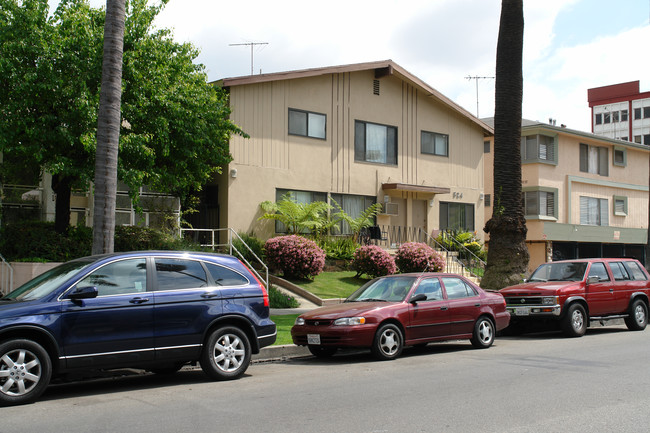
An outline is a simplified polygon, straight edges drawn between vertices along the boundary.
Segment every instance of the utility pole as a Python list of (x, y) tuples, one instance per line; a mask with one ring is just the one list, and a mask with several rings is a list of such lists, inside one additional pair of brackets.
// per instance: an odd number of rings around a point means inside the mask
[(264, 42), (248, 42), (250, 43), (229, 44), (229, 46), (250, 46), (251, 50), (251, 75), (255, 74), (254, 73), (254, 64), (253, 59), (254, 47), (257, 45), (268, 45), (268, 43)]
[(478, 87), (478, 83), (479, 79), (493, 79), (496, 77), (490, 76), (467, 76), (466, 79), (471, 80), (475, 80), (476, 84), (476, 117), (479, 118), (479, 100)]

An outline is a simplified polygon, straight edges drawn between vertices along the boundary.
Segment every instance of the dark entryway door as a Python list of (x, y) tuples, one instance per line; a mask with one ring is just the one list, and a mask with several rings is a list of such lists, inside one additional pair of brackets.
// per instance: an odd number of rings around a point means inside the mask
[(210, 229), (220, 228), (219, 219), (218, 185), (206, 185), (201, 192), (200, 201), (197, 207), (198, 212), (193, 213), (184, 217), (193, 228)]

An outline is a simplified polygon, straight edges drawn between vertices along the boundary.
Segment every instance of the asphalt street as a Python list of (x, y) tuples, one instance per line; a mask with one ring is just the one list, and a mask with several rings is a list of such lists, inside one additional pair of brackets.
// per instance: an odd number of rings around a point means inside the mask
[(39, 402), (30, 405), (0, 409), (0, 432), (42, 433), (47, 432), (215, 432), (219, 431), (264, 432), (618, 432), (649, 431), (650, 421), (650, 331), (628, 332), (623, 325), (592, 329), (582, 338), (572, 339), (553, 333), (498, 338), (494, 346), (486, 350), (473, 349), (468, 341), (432, 344), (422, 349), (408, 349), (396, 361), (382, 362), (373, 360), (368, 352), (350, 352), (323, 361), (309, 356), (278, 362), (254, 363), (240, 380), (228, 382), (209, 382), (199, 370), (186, 370), (169, 377), (147, 374), (51, 386)]

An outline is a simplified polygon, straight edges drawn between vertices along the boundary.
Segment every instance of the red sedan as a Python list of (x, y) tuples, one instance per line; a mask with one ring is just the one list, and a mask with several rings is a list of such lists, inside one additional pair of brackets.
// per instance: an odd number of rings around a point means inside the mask
[(319, 308), (299, 316), (291, 330), (293, 341), (296, 345), (308, 346), (311, 353), (319, 357), (331, 356), (341, 347), (363, 347), (370, 348), (374, 356), (382, 360), (394, 359), (400, 355), (404, 346), (425, 345), (430, 342), (454, 339), (469, 339), (476, 348), (486, 348), (492, 345), (496, 332), (508, 326), (510, 317), (503, 296), (495, 292), (486, 292), (465, 278), (455, 274), (435, 273), (401, 274), (377, 278), (365, 284), (341, 304)]

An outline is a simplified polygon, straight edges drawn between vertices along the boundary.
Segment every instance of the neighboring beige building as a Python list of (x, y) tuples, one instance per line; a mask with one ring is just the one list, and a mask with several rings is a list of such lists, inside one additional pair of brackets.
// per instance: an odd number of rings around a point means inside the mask
[(299, 202), (326, 201), (331, 196), (353, 217), (374, 202), (384, 203), (384, 213), (377, 218), (377, 223), (386, 233), (391, 227), (420, 228), (432, 235), (445, 228), (463, 228), (481, 233), (484, 222), (483, 202), (484, 178), (483, 139), (491, 135), (493, 129), (391, 60), (376, 62), (224, 79), (217, 83), (229, 91), (233, 119), (251, 138), (233, 137), (229, 148), (234, 159), (215, 182), (212, 195), (204, 197), (219, 216), (217, 225), (267, 238), (275, 235), (277, 227), (270, 221), (258, 219), (262, 213), (259, 204), (266, 200), (275, 201), (290, 190)]
[[(545, 261), (584, 257), (635, 257), (643, 262), (648, 224), (648, 162), (650, 147), (538, 122), (523, 120), (522, 125), (522, 186), (528, 232), (527, 239), (530, 255), (529, 272)], [(486, 178), (485, 183), (485, 221), (491, 217), (494, 203), (493, 182), (493, 137), (485, 145)], [(494, 119), (484, 119), (489, 125)]]

